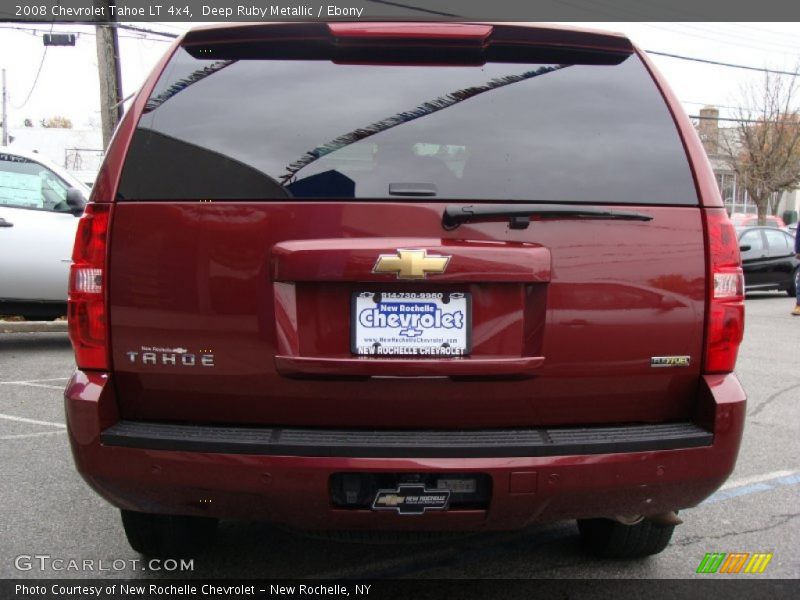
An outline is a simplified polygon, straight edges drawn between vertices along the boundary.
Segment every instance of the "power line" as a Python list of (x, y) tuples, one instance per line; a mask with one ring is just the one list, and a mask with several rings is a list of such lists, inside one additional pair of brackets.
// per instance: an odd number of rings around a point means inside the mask
[[(695, 17), (690, 20), (696, 23), (702, 23), (707, 24), (716, 20), (712, 14), (686, 10), (684, 7), (678, 10), (664, 5), (663, 0), (636, 0), (637, 4), (645, 4), (650, 5), (657, 9), (671, 14), (670, 22), (676, 22), (680, 19), (682, 21), (687, 17)], [(724, 25), (740, 28), (749, 33), (754, 30), (789, 39), (796, 42), (797, 38), (796, 34), (777, 31), (770, 29), (760, 27), (753, 23), (747, 23), (745, 27), (742, 23), (733, 22), (729, 22)], [(725, 35), (730, 34), (727, 32), (719, 32)], [(729, 33), (736, 36), (735, 32)], [(749, 39), (756, 41), (751, 36)]]
[(686, 24), (675, 24), (678, 28), (661, 26), (649, 23), (642, 23), (643, 26), (670, 32), (679, 35), (712, 42), (716, 44), (723, 44), (740, 48), (748, 48), (756, 50), (760, 52), (797, 52), (799, 46), (775, 42), (757, 40), (753, 38), (744, 36), (738, 36), (701, 28)]
[[(28, 94), (22, 104), (13, 106), (17, 110), (22, 109), (27, 103), (30, 99), (35, 89), (44, 64), (47, 53), (49, 46), (45, 45), (42, 57), (37, 72), (30, 90)], [(50, 32), (52, 33), (53, 27), (51, 24)]]
[(734, 106), (705, 102), (690, 101), (680, 100), (681, 104), (690, 104), (703, 106), (707, 106), (715, 108), (721, 108), (733, 110), (743, 110), (743, 108)]
[[(166, 32), (114, 22), (115, 23), (103, 23), (104, 26), (133, 31), (145, 34), (161, 36), (171, 39), (179, 37), (179, 34), (175, 34), (170, 32)], [(2, 28), (13, 29), (24, 31), (42, 32), (43, 30), (30, 27), (10, 26), (4, 23), (1, 23)], [(74, 23), (74, 25), (94, 25), (89, 23)]]
[[(719, 66), (783, 75), (798, 76), (798, 72), (780, 70), (736, 64), (695, 57), (681, 55), (652, 50), (645, 50), (649, 54)], [(179, 38), (179, 35), (169, 32), (165, 32), (118, 23), (108, 25), (115, 27), (141, 33), (146, 34), (143, 38), (132, 37), (128, 39), (147, 39), (146, 35), (156, 35), (171, 39)], [(13, 29), (25, 31), (42, 32), (43, 30), (34, 28), (16, 27), (10, 27), (2, 24), (1, 28)], [(88, 35), (93, 35), (92, 33), (84, 32), (79, 32)], [(153, 40), (156, 41), (167, 41), (165, 40)]]
[(701, 27), (696, 24), (680, 23), (679, 27), (699, 31), (698, 38), (704, 35), (717, 37), (721, 43), (732, 45), (737, 47), (741, 46), (743, 39), (748, 41), (750, 47), (759, 47), (765, 51), (775, 51), (776, 48), (780, 48), (782, 52), (797, 52), (800, 48), (796, 41), (791, 43), (770, 39), (761, 39), (746, 35), (733, 31), (726, 31), (719, 29)]
[(796, 40), (797, 38), (796, 34), (792, 34), (784, 32), (777, 31), (760, 27), (752, 23), (747, 23), (746, 27), (737, 23), (729, 23), (729, 25), (743, 29), (747, 31), (754, 30), (763, 32), (771, 35), (780, 36), (789, 39)]
[[(709, 103), (695, 102), (680, 100), (678, 101), (684, 104), (693, 104), (706, 106), (712, 108), (723, 108), (735, 111), (741, 111), (740, 114), (745, 114), (749, 112), (753, 112), (753, 110), (747, 108)], [(729, 118), (705, 116), (690, 115), (690, 118), (695, 118), (701, 120), (714, 120), (721, 121), (744, 122), (760, 123), (767, 122), (764, 120), (755, 120), (739, 118)]]
[(173, 39), (178, 37), (178, 34), (174, 34), (169, 32), (163, 32), (159, 31), (115, 22), (115, 23), (106, 24), (117, 28), (150, 34), (153, 35), (157, 35)]
[[(775, 42), (754, 39), (748, 36), (739, 35), (731, 37), (728, 33), (704, 29), (683, 23), (669, 23), (677, 26), (695, 30), (701, 33), (695, 33), (671, 27), (665, 27), (663, 23), (656, 24), (650, 23), (642, 23), (643, 26), (668, 32), (675, 34), (697, 38), (721, 44), (734, 45), (738, 47), (747, 47), (764, 52), (772, 51), (767, 45), (775, 46)], [(651, 14), (634, 10), (620, 11), (619, 5), (610, 5), (602, 0), (591, 0), (591, 8), (583, 6), (587, 10), (598, 12), (598, 5), (612, 11), (610, 12), (600, 9), (599, 13), (611, 16), (617, 12), (621, 12), (637, 18), (647, 18)], [(790, 47), (794, 52), (798, 49), (797, 45), (790, 46), (778, 43), (785, 48)], [(743, 40), (747, 40), (753, 43), (748, 43)]]
[(111, 108), (115, 109), (119, 106), (123, 104), (132, 98), (136, 95), (136, 92), (133, 92), (121, 100), (111, 106)]
[(409, 9), (409, 10), (447, 17), (460, 17), (460, 15), (432, 10), (420, 7), (397, 2), (393, 2), (388, 0), (367, 0), (375, 3), (380, 4)]
[(796, 76), (800, 73), (796, 72), (770, 69), (736, 64), (685, 56), (650, 50), (645, 50), (649, 54), (656, 55), (714, 65), (755, 71), (775, 74)]
[[(768, 46), (774, 47), (779, 46), (796, 51), (798, 47), (796, 43), (790, 44), (783, 42), (758, 39), (746, 35), (699, 27), (695, 24), (677, 23), (675, 17), (669, 19), (670, 24), (694, 30), (698, 33), (663, 26), (663, 22), (658, 24), (642, 22), (643, 26), (673, 33), (740, 47), (747, 47), (762, 51), (772, 51)], [(623, 15), (639, 20), (652, 17), (652, 12), (641, 12), (629, 7), (625, 11), (617, 4), (610, 4), (601, 0), (592, 0), (584, 4), (572, 4), (563, 0), (552, 0), (565, 5), (613, 18), (627, 18)], [(688, 13), (684, 10), (676, 11), (660, 4), (657, 9), (673, 13), (675, 16), (686, 17)], [(703, 22), (711, 20), (705, 17), (694, 20)], [(643, 0), (635, 0), (637, 8), (641, 8), (637, 5)], [(747, 44), (744, 40), (751, 42)]]
[[(647, 53), (658, 55), (722, 66), (786, 75), (796, 76), (799, 73), (774, 70), (767, 69), (721, 62), (653, 51), (648, 50)], [(564, 0), (553, 0), (554, 2), (575, 8), (608, 16), (617, 17), (621, 16), (616, 12), (609, 12), (601, 8), (597, 9), (597, 4), (603, 5), (602, 0), (593, 0), (591, 6), (581, 4), (577, 4)], [(646, 26), (674, 33), (696, 37), (703, 39), (709, 40), (708, 36), (703, 36), (651, 24), (643, 23)], [(755, 49), (768, 50), (763, 46), (755, 46), (739, 42), (737, 45), (742, 46), (747, 46)], [(711, 39), (717, 43), (730, 43), (719, 39), (715, 40)], [(630, 14), (638, 14), (634, 11), (626, 11)], [(616, 11), (616, 6), (612, 8)]]
[(754, 119), (744, 119), (732, 118), (714, 117), (694, 115), (689, 115), (690, 118), (700, 120), (724, 121), (728, 122), (747, 123), (756, 123), (760, 124), (769, 123), (777, 123), (780, 121), (772, 121), (761, 119), (762, 120)]
[(153, 22), (150, 24), (155, 24), (162, 28), (165, 28), (169, 30), (175, 30), (181, 33), (185, 31), (185, 28), (180, 27), (173, 24), (169, 22)]
[[(33, 35), (48, 32), (48, 30), (31, 27), (10, 26), (10, 25), (4, 23), (0, 25), (0, 29), (16, 30), (19, 31), (29, 32)], [(119, 35), (120, 38), (135, 40), (145, 40), (166, 43), (170, 43), (170, 40), (150, 37), (146, 34), (142, 33), (139, 35)], [(87, 36), (96, 37), (96, 33), (89, 31), (61, 31), (64, 33), (73, 34), (79, 37), (83, 35)]]

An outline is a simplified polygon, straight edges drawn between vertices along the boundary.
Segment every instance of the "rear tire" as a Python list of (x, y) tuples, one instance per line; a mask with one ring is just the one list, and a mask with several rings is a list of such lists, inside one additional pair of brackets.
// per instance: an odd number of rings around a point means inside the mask
[(217, 519), (202, 517), (163, 515), (121, 510), (121, 517), (126, 536), (131, 547), (142, 555), (150, 557), (178, 557), (196, 554), (211, 543), (218, 523)]
[(590, 553), (603, 558), (621, 558), (628, 559), (644, 557), (660, 553), (667, 547), (672, 536), (675, 526), (657, 526), (646, 519), (635, 525), (626, 525), (610, 519), (578, 519), (578, 528), (585, 547)]

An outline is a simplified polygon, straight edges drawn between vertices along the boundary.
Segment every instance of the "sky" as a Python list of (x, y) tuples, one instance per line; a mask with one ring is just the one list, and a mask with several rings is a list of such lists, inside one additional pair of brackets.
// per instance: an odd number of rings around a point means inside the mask
[[(69, 32), (79, 33), (75, 47), (47, 47), (46, 55), (41, 34), (51, 31), (50, 25), (13, 23), (0, 23), (0, 67), (6, 70), (10, 128), (20, 127), (26, 117), (38, 125), (40, 120), (58, 115), (68, 117), (76, 128), (99, 127), (99, 89), (94, 26), (56, 25), (51, 28), (54, 33)], [(610, 23), (594, 22), (569, 24), (622, 32), (643, 49), (718, 61), (794, 72), (800, 64), (800, 23)], [(731, 108), (742, 105), (742, 87), (764, 79), (761, 73), (657, 56), (653, 60), (681, 101), (688, 114), (693, 115), (705, 104), (719, 106), (722, 117), (731, 116)], [(119, 31), (124, 96), (137, 91), (152, 68), (169, 46), (167, 38), (128, 31)], [(179, 34), (193, 25), (178, 23), (130, 23), (135, 26)]]

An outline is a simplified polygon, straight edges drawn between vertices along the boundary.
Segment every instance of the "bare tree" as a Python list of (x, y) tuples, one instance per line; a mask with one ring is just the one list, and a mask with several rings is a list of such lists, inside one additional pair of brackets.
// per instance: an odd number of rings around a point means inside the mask
[(52, 117), (40, 120), (40, 125), (45, 128), (72, 128), (72, 123), (70, 119), (62, 116), (57, 115)]
[(766, 73), (761, 84), (753, 84), (743, 89), (741, 107), (734, 112), (734, 117), (738, 122), (735, 127), (727, 130), (720, 135), (719, 152), (737, 176), (738, 185), (744, 189), (757, 207), (759, 224), (765, 224), (768, 213), (775, 210), (781, 194), (800, 185), (800, 114), (795, 107), (798, 98), (797, 77)]

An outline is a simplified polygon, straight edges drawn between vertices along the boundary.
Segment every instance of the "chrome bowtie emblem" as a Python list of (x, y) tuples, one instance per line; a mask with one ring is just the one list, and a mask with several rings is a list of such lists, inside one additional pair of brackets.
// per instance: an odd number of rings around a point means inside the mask
[(373, 273), (395, 273), (398, 279), (424, 279), (428, 273), (443, 273), (446, 269), (451, 257), (439, 255), (428, 256), (425, 249), (398, 249), (397, 254), (384, 254), (379, 256), (373, 269)]

